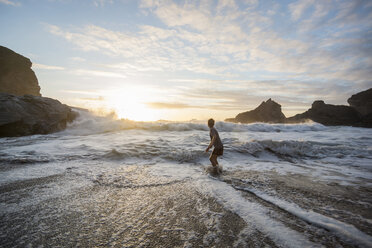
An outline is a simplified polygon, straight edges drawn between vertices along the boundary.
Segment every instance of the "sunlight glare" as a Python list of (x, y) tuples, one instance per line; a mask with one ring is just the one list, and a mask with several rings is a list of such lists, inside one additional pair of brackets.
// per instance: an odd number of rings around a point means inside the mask
[(157, 111), (153, 109), (148, 108), (145, 103), (145, 102), (149, 101), (149, 96), (142, 91), (138, 89), (134, 88), (129, 88), (131, 89), (125, 88), (127, 89), (121, 90), (113, 91), (107, 94), (106, 101), (108, 108), (114, 110), (117, 115), (119, 119), (128, 119), (136, 121), (154, 121), (158, 120), (159, 116), (157, 116)]

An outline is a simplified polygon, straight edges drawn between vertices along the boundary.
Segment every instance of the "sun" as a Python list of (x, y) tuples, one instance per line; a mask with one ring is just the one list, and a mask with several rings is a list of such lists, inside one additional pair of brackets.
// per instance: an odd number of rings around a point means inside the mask
[(151, 108), (147, 107), (146, 102), (150, 101), (150, 97), (143, 91), (139, 89), (135, 88), (126, 88), (124, 89), (111, 91), (107, 93), (105, 98), (106, 104), (108, 109), (115, 111), (116, 115), (121, 119), (128, 119), (136, 121), (155, 121), (159, 119), (159, 117), (156, 110)]

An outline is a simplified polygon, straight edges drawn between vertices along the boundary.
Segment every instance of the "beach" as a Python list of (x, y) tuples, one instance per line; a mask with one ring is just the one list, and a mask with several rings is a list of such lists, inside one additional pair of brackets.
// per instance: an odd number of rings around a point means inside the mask
[(7, 138), (1, 138), (0, 167), (0, 214), (1, 218), (0, 237), (1, 247), (23, 247), (27, 246), (62, 247), (370, 247), (372, 243), (371, 221), (372, 189), (372, 134), (370, 129), (347, 127), (326, 127), (316, 123), (294, 124), (238, 124), (217, 122), (216, 127), (225, 146), (224, 155), (219, 160), (224, 169), (222, 175), (210, 175), (207, 170), (209, 165), (208, 155), (204, 151), (209, 142), (209, 133), (206, 123), (196, 121), (188, 122), (135, 122), (95, 116), (89, 113), (81, 113), (79, 118), (64, 131), (52, 134)]

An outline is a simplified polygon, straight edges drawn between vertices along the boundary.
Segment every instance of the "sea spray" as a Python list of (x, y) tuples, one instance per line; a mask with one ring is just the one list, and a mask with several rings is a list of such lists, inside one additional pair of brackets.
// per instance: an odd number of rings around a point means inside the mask
[[(79, 111), (79, 116), (75, 121), (68, 125), (67, 134), (77, 134), (85, 135), (98, 133), (113, 132), (121, 130), (136, 129), (152, 131), (192, 131), (196, 130), (201, 131), (209, 131), (205, 121), (175, 122), (167, 121), (145, 122), (132, 121), (127, 119), (117, 119), (114, 115), (110, 114), (106, 116), (101, 116), (85, 111)], [(221, 132), (296, 132), (317, 131), (321, 131), (327, 129), (323, 125), (311, 122), (300, 124), (272, 124), (262, 123), (244, 124), (224, 122), (216, 122), (216, 128)]]

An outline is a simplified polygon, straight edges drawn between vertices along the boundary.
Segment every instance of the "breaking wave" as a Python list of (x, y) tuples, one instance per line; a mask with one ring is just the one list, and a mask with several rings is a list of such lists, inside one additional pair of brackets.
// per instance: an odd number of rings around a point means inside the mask
[[(356, 158), (361, 159), (372, 159), (372, 151), (365, 149), (355, 148), (339, 144), (324, 143), (309, 141), (293, 141), (289, 140), (285, 141), (265, 140), (252, 140), (252, 141), (240, 144), (236, 144), (225, 142), (225, 154), (221, 157), (228, 160), (232, 158), (236, 158), (240, 155), (250, 155), (256, 159), (263, 158), (268, 159), (266, 155), (269, 154), (277, 158), (291, 162), (295, 160), (332, 159), (344, 159), (348, 158), (352, 160)], [(179, 163), (201, 163), (207, 159), (209, 154), (205, 153), (203, 148), (199, 147), (195, 144), (194, 146), (183, 149), (176, 149), (177, 145), (163, 146), (155, 146), (151, 145), (143, 145), (142, 149), (123, 148), (110, 150), (105, 152), (102, 157), (109, 160), (127, 160), (134, 159), (144, 161), (171, 161)]]
[[(164, 121), (152, 122), (138, 122), (127, 120), (117, 120), (110, 116), (100, 117), (86, 111), (79, 111), (80, 115), (75, 121), (69, 124), (68, 128), (64, 131), (50, 135), (38, 135), (16, 138), (5, 138), (0, 144), (0, 164), (26, 164), (86, 160), (131, 161), (135, 162), (144, 161), (154, 163), (164, 161), (171, 161), (179, 163), (209, 163), (208, 158), (209, 154), (204, 152), (209, 142), (208, 127), (204, 121), (178, 122), (168, 122)], [(225, 152), (222, 158), (226, 161), (239, 163), (243, 159), (279, 159), (291, 162), (298, 160), (328, 160), (332, 163), (349, 163), (350, 165), (363, 166), (372, 158), (372, 151), (369, 146), (370, 136), (368, 130), (354, 128), (351, 133), (349, 127), (326, 127), (317, 123), (295, 124), (267, 124), (263, 123), (241, 124), (222, 122), (217, 122), (216, 126), (223, 140)]]
[(332, 157), (337, 158), (353, 157), (362, 158), (372, 158), (372, 151), (365, 149), (360, 149), (353, 147), (348, 146), (344, 144), (330, 143), (326, 143), (310, 141), (306, 141), (286, 140), (282, 141), (268, 140), (255, 140), (236, 146), (232, 146), (228, 148), (233, 151), (238, 153), (249, 154), (255, 157), (260, 157), (262, 153), (268, 152), (282, 158), (284, 157), (299, 158), (317, 159), (328, 158)]
[[(86, 111), (79, 111), (79, 116), (75, 121), (70, 124), (65, 132), (69, 134), (80, 135), (85, 135), (109, 132), (114, 132), (122, 130), (136, 129), (152, 131), (195, 131), (193, 130), (205, 131), (209, 130), (205, 121), (175, 122), (166, 121), (146, 122), (138, 122), (125, 119), (115, 119), (112, 115), (104, 116), (98, 116)], [(312, 122), (297, 124), (274, 124), (260, 123), (244, 124), (224, 122), (216, 122), (216, 128), (221, 132), (245, 132), (249, 131), (254, 132), (295, 132), (318, 131), (326, 130), (326, 127), (320, 124)]]
[(176, 162), (181, 163), (196, 163), (200, 161), (200, 159), (205, 158), (208, 156), (204, 151), (200, 150), (176, 150), (171, 148), (166, 150), (162, 149), (158, 149), (154, 148), (152, 152), (149, 152), (147, 148), (141, 151), (128, 151), (130, 150), (118, 151), (117, 149), (113, 149), (105, 153), (103, 157), (110, 160), (123, 160), (128, 159), (139, 158), (143, 160), (151, 160), (157, 158), (163, 160)]

